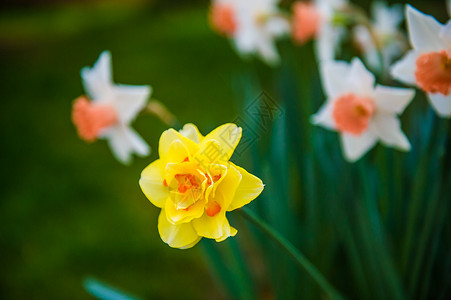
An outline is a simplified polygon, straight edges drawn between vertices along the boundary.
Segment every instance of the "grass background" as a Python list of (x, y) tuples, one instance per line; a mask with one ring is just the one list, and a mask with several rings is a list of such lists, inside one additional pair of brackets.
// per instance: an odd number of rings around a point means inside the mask
[[(79, 72), (82, 66), (93, 64), (102, 50), (112, 51), (114, 81), (126, 84), (150, 84), (154, 89), (153, 96), (166, 104), (182, 123), (194, 122), (206, 133), (218, 125), (235, 119), (238, 113), (232, 77), (246, 66), (232, 50), (227, 40), (218, 36), (209, 28), (206, 17), (207, 2), (156, 5), (138, 2), (133, 5), (97, 3), (5, 8), (0, 12), (0, 81), (1, 100), (0, 117), (1, 164), (0, 217), (0, 299), (90, 299), (89, 295), (83, 290), (82, 281), (85, 276), (93, 276), (139, 296), (155, 299), (183, 299), (216, 298), (221, 295), (201, 256), (199, 247), (186, 251), (171, 249), (160, 240), (156, 227), (158, 210), (149, 203), (137, 186), (140, 171), (157, 157), (158, 138), (166, 126), (151, 116), (143, 115), (133, 125), (154, 150), (150, 157), (135, 159), (131, 166), (123, 166), (116, 162), (104, 140), (88, 145), (78, 138), (70, 119), (72, 100), (83, 93)], [(444, 18), (443, 1), (416, 1), (420, 9), (431, 7), (428, 11)], [(271, 70), (258, 63), (257, 70), (264, 77)]]

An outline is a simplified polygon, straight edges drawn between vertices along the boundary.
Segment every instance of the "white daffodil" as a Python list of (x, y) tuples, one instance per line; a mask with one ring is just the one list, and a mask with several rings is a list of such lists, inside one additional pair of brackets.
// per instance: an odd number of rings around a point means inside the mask
[(213, 27), (219, 32), (231, 38), (238, 52), (244, 55), (258, 55), (267, 63), (271, 65), (277, 64), (280, 60), (275, 43), (276, 39), (288, 33), (290, 29), (289, 22), (282, 15), (277, 6), (279, 0), (214, 0), (211, 7), (210, 18)]
[(335, 57), (339, 43), (342, 39), (345, 32), (344, 28), (338, 24), (334, 18), (337, 12), (345, 9), (348, 4), (347, 0), (317, 0), (309, 3), (303, 2), (295, 2), (293, 5), (293, 29), (292, 31), (294, 39), (301, 44), (306, 42), (311, 39), (316, 37), (316, 50), (318, 58), (321, 61), (333, 60)]
[(451, 117), (451, 20), (444, 26), (431, 16), (422, 13), (409, 5), (406, 8), (407, 22), (410, 41), (413, 49), (407, 52), (405, 56), (399, 61), (393, 65), (391, 72), (393, 77), (405, 83), (415, 85), (427, 93), (429, 99), (437, 114), (443, 117)]
[[(362, 49), (367, 63), (371, 69), (380, 71), (381, 69), (389, 66), (393, 60), (400, 56), (406, 46), (403, 40), (402, 34), (398, 28), (404, 17), (401, 5), (394, 5), (389, 8), (385, 2), (374, 2), (372, 6), (372, 13), (374, 21), (372, 25), (372, 35), (368, 28), (362, 25), (356, 26), (354, 29), (354, 36), (357, 42)], [(381, 54), (382, 61), (380, 60), (379, 51)]]
[(94, 141), (98, 138), (105, 139), (108, 141), (114, 155), (122, 163), (130, 163), (132, 152), (145, 157), (149, 153), (149, 147), (143, 139), (131, 128), (130, 124), (141, 110), (145, 107), (147, 99), (151, 92), (150, 86), (139, 86), (114, 84), (112, 80), (111, 61), (111, 56), (108, 51), (104, 51), (92, 68), (84, 67), (81, 71), (81, 75), (84, 87), (89, 98), (82, 96), (75, 100), (73, 107), (72, 118), (80, 137), (87, 141)]
[(353, 162), (357, 160), (374, 146), (378, 140), (387, 146), (394, 147), (406, 151), (410, 150), (410, 143), (402, 131), (397, 115), (402, 113), (414, 96), (414, 89), (388, 87), (375, 84), (375, 79), (372, 73), (368, 71), (358, 58), (354, 58), (350, 64), (342, 61), (335, 61), (323, 62), (320, 66), (323, 86), (328, 99), (317, 114), (312, 117), (313, 123), (341, 133), (341, 142), (345, 157), (349, 161)]

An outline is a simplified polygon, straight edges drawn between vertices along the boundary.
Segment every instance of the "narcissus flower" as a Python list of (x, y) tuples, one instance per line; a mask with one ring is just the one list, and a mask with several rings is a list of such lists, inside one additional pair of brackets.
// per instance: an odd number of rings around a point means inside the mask
[(403, 35), (399, 29), (400, 24), (404, 18), (403, 10), (401, 5), (394, 5), (390, 7), (384, 2), (375, 1), (372, 6), (373, 23), (371, 25), (371, 31), (365, 26), (361, 25), (354, 27), (354, 36), (358, 45), (362, 48), (366, 62), (372, 69), (380, 71), (383, 68), (389, 67), (393, 60), (399, 57), (407, 46)]
[(328, 97), (327, 101), (312, 119), (312, 123), (340, 132), (342, 146), (346, 159), (352, 162), (357, 160), (374, 146), (379, 139), (385, 145), (406, 151), (410, 150), (410, 144), (400, 127), (400, 123), (397, 115), (402, 113), (414, 96), (414, 89), (388, 87), (375, 84), (375, 77), (367, 70), (359, 59), (354, 58), (350, 64), (345, 62), (335, 61), (326, 62), (321, 64), (321, 72), (324, 89)]
[(193, 124), (187, 124), (178, 132), (172, 128), (162, 133), (159, 144), (159, 154), (160, 158), (152, 163), (143, 170), (139, 184), (150, 202), (161, 209), (158, 221), (158, 230), (162, 240), (170, 246), (176, 248), (191, 248), (203, 237), (214, 239), (218, 242), (236, 234), (237, 230), (230, 226), (225, 213), (246, 205), (258, 196), (262, 191), (264, 186), (261, 180), (240, 167), (229, 161), (241, 137), (242, 130), (234, 124), (227, 124), (220, 126), (204, 137)]
[(238, 52), (244, 55), (259, 55), (263, 60), (269, 64), (277, 64), (280, 59), (275, 44), (276, 39), (288, 33), (290, 29), (289, 22), (282, 15), (277, 6), (279, 0), (213, 0), (210, 12), (210, 21), (214, 29), (220, 33), (225, 35), (232, 39), (235, 46)]
[(317, 39), (316, 44), (316, 48), (318, 59), (321, 61), (327, 61), (335, 58), (335, 53), (338, 45), (344, 33), (344, 28), (334, 20), (336, 13), (345, 9), (347, 5), (347, 0), (315, 0), (317, 1), (303, 2), (295, 2), (292, 7), (293, 12), (292, 29), (292, 33), (294, 40), (301, 44), (315, 38)]
[(409, 5), (406, 8), (407, 19), (410, 41), (413, 48), (400, 61), (393, 65), (392, 72), (393, 77), (405, 83), (415, 85), (426, 92), (431, 103), (437, 114), (443, 117), (451, 117), (451, 20), (444, 26), (431, 16), (424, 14)]
[(123, 163), (128, 163), (131, 159), (131, 154), (136, 153), (141, 156), (145, 156), (149, 154), (149, 147), (143, 139), (131, 128), (130, 124), (141, 110), (145, 107), (147, 99), (151, 92), (151, 88), (147, 86), (122, 85), (114, 84), (112, 80), (111, 63), (111, 56), (108, 51), (104, 51), (100, 56), (98, 60), (92, 68), (86, 67), (82, 69), (81, 73), (82, 81), (89, 98), (86, 96), (82, 96), (76, 99), (73, 106), (72, 119), (77, 129), (80, 138), (89, 142), (94, 141), (99, 138), (108, 140), (113, 153), (118, 160)]

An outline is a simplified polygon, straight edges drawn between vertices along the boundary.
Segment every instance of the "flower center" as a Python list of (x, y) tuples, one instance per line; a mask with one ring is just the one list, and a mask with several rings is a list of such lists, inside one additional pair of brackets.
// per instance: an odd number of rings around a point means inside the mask
[(360, 96), (350, 93), (341, 96), (335, 101), (332, 114), (337, 128), (340, 132), (345, 132), (356, 135), (362, 134), (368, 127), (369, 122), (375, 110), (374, 102), (371, 98)]
[(169, 189), (172, 200), (178, 209), (187, 209), (201, 198), (203, 192), (202, 187), (202, 183), (199, 178), (192, 174), (175, 174), (174, 178), (169, 185)]
[(416, 68), (415, 75), (417, 84), (425, 91), (431, 93), (440, 93), (444, 95), (449, 95), (451, 88), (451, 59), (447, 51), (443, 50), (439, 52), (432, 52), (420, 55), (416, 61)]
[(236, 29), (236, 22), (234, 16), (234, 12), (233, 8), (229, 5), (225, 4), (216, 3), (212, 5), (210, 15), (210, 20), (212, 27), (220, 33), (229, 36), (233, 35)]
[(72, 119), (77, 129), (79, 136), (86, 141), (94, 141), (98, 137), (102, 130), (116, 123), (118, 119), (115, 109), (112, 105), (104, 104), (95, 104), (91, 102), (85, 97), (81, 96), (75, 100), (72, 113)]
[(319, 30), (321, 17), (313, 3), (296, 2), (293, 6), (294, 17), (293, 18), (293, 38), (300, 43), (304, 43), (315, 36)]

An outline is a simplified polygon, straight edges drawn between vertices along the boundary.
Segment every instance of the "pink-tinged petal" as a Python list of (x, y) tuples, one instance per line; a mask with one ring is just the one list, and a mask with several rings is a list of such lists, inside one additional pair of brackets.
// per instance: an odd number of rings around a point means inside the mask
[(415, 95), (415, 89), (400, 88), (377, 85), (374, 92), (374, 101), (376, 102), (377, 108), (392, 113), (401, 114), (409, 103), (410, 103)]
[(409, 5), (407, 5), (406, 8), (407, 22), (409, 30), (409, 35), (411, 43), (414, 49), (423, 52), (443, 50), (444, 44), (441, 40), (439, 36), (441, 30), (443, 25), (439, 23), (436, 19), (429, 15), (427, 15), (421, 12)]
[(450, 118), (451, 116), (451, 94), (446, 96), (439, 93), (429, 93), (428, 96), (432, 105), (432, 106), (436, 112), (440, 117), (446, 118)]
[(113, 86), (114, 97), (115, 95), (113, 105), (115, 106), (119, 116), (120, 121), (127, 124), (134, 120), (137, 115), (145, 106), (148, 98), (152, 90), (150, 86), (119, 85)]
[(384, 113), (379, 113), (374, 116), (370, 125), (371, 128), (382, 142), (388, 146), (392, 146), (404, 151), (409, 151), (411, 147), (409, 142), (406, 136), (402, 131), (399, 119), (395, 115)]
[(360, 135), (355, 135), (344, 133), (341, 134), (341, 141), (344, 154), (346, 159), (350, 162), (354, 162), (359, 159), (376, 144), (377, 138), (375, 134), (371, 130), (367, 130), (366, 132)]
[(394, 64), (391, 69), (391, 73), (392, 77), (403, 82), (408, 84), (415, 85), (416, 83), (415, 73), (416, 65), (416, 61), (420, 53), (414, 50), (409, 50), (405, 56)]
[(112, 80), (111, 61), (111, 55), (109, 51), (103, 51), (99, 57), (97, 61), (92, 68), (84, 67), (81, 71), (81, 75), (84, 87), (88, 95), (94, 102), (98, 101), (107, 100), (113, 96), (112, 86), (113, 86)]
[(372, 91), (375, 83), (375, 78), (373, 74), (367, 70), (361, 60), (357, 58), (353, 58), (351, 62), (351, 66), (349, 72), (347, 80), (349, 85), (353, 87), (353, 93), (367, 95)]
[(333, 112), (334, 102), (330, 100), (328, 100), (320, 109), (317, 113), (312, 116), (311, 119), (312, 124), (317, 125), (321, 125), (321, 126), (331, 130), (335, 130), (336, 128), (335, 122), (333, 118)]
[(329, 98), (333, 98), (341, 94), (349, 91), (347, 79), (350, 69), (349, 65), (343, 61), (328, 61), (320, 63), (320, 69), (323, 87), (326, 93)]
[(142, 171), (140, 180), (139, 184), (143, 192), (152, 204), (160, 208), (164, 208), (169, 196), (168, 188), (163, 184), (164, 180), (163, 172), (165, 166), (160, 158), (149, 165)]
[(176, 248), (186, 249), (192, 247), (201, 239), (194, 229), (191, 223), (184, 223), (175, 225), (171, 223), (167, 220), (165, 211), (166, 210), (162, 209), (159, 216), (158, 223), (158, 229), (161, 239), (171, 247)]

